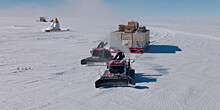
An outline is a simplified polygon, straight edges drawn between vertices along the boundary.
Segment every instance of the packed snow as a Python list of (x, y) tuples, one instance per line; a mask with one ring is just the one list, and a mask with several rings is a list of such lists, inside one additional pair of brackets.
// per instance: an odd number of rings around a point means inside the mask
[(65, 18), (58, 18), (60, 23), (61, 28), (69, 28), (71, 31), (45, 33), (40, 30), (49, 26), (50, 22), (44, 23), (35, 22), (35, 18), (22, 18), (0, 17), (0, 90), (0, 106), (1, 110), (93, 110), (218, 110), (220, 107), (220, 69), (219, 65), (220, 59), (220, 23), (218, 18), (135, 18), (142, 25), (146, 25), (150, 32), (150, 39), (151, 43), (148, 48), (144, 51), (144, 54), (133, 54), (129, 55), (134, 61), (132, 65), (136, 72), (135, 79), (137, 84), (133, 87), (121, 87), (95, 88), (95, 81), (98, 80), (106, 68), (105, 66), (84, 66), (80, 65), (80, 60), (89, 56), (92, 48), (97, 46), (100, 41), (108, 41), (110, 37), (110, 32), (117, 29), (118, 24), (126, 24), (129, 19), (91, 20), (87, 19)]

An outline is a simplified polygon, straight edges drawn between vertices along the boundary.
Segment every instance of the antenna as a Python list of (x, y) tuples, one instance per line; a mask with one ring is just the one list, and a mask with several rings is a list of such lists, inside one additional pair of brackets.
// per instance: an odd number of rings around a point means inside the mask
[(130, 62), (130, 58), (129, 56), (128, 67), (132, 66), (131, 65)]

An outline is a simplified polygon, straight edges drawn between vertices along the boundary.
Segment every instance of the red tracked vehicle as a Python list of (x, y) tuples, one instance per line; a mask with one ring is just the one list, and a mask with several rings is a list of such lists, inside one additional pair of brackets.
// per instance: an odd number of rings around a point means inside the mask
[(95, 83), (95, 86), (96, 88), (103, 87), (121, 86), (124, 86), (135, 85), (135, 79), (134, 74), (135, 76), (135, 70), (131, 68), (130, 63), (130, 58), (128, 62), (126, 61), (124, 53), (120, 52), (118, 52), (114, 58), (114, 59), (109, 62), (108, 68), (101, 77), (102, 78), (98, 79)]
[(113, 56), (112, 56), (110, 51), (109, 50), (104, 48), (107, 44), (107, 42), (103, 43), (105, 42), (100, 42), (100, 43), (97, 47), (92, 49), (92, 51), (90, 51), (92, 55), (92, 56), (81, 60), (81, 65), (89, 65), (93, 66), (98, 65), (107, 65), (105, 64), (109, 63), (109, 61), (113, 59)]

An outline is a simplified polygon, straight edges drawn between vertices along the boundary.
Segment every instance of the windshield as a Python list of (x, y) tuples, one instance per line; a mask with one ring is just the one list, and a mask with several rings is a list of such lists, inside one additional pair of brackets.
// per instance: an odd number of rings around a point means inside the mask
[(124, 73), (124, 66), (122, 65), (118, 65), (116, 66), (115, 64), (114, 66), (110, 66), (110, 73), (116, 73), (114, 74), (119, 73)]
[(103, 56), (103, 51), (92, 51), (92, 56), (98, 56), (96, 57)]
[(128, 22), (129, 25), (133, 24), (134, 26), (134, 22)]

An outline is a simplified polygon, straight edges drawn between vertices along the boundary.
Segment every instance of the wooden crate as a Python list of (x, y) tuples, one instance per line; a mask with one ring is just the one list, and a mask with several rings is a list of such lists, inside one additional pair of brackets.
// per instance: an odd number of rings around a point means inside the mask
[[(112, 35), (113, 37), (117, 37), (117, 38), (122, 45), (125, 45), (129, 47), (127, 48), (144, 48), (148, 45), (150, 36), (150, 31), (148, 30), (144, 32), (138, 32), (136, 31), (135, 33), (131, 33), (117, 32), (113, 32)], [(129, 44), (126, 44), (127, 43)]]

